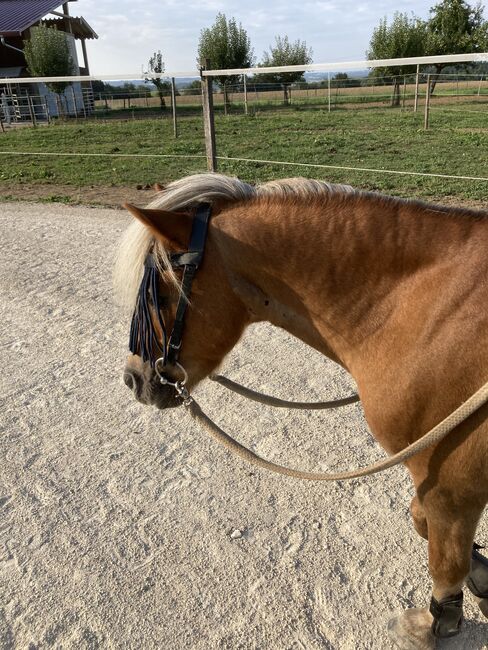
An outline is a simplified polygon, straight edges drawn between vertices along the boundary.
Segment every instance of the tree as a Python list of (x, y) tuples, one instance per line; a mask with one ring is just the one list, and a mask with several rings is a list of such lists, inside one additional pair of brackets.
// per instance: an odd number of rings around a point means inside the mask
[[(482, 52), (488, 47), (488, 21), (483, 20), (483, 6), (479, 4), (473, 7), (463, 0), (442, 0), (430, 9), (430, 18), (427, 24), (428, 31), (427, 54), (440, 55)], [(453, 64), (445, 63), (439, 63), (434, 66), (438, 74), (446, 67)], [(436, 79), (434, 79), (432, 90), (434, 90)]]
[[(150, 75), (151, 73), (160, 74), (164, 73), (165, 69), (165, 65), (162, 59), (161, 51), (156, 51), (150, 58), (148, 64), (148, 70), (147, 75)], [(161, 110), (164, 110), (165, 106), (164, 92), (168, 89), (169, 84), (161, 78), (151, 78), (145, 77), (145, 83), (152, 83), (156, 88), (160, 101)]]
[(201, 93), (201, 80), (193, 80), (192, 82), (188, 84), (183, 88), (181, 89), (181, 93), (184, 95), (197, 95)]
[[(24, 41), (24, 53), (29, 72), (33, 76), (45, 77), (54, 76), (70, 76), (73, 72), (73, 61), (69, 51), (68, 43), (65, 34), (57, 29), (42, 24), (31, 29), (31, 36), (29, 41)], [(68, 82), (51, 82), (47, 84), (48, 88), (57, 94), (62, 93), (69, 84)]]
[(95, 80), (91, 82), (92, 88), (93, 93), (101, 93), (105, 92), (106, 86), (106, 85), (103, 81), (97, 80)]
[[(331, 80), (331, 88), (340, 88), (361, 87), (361, 80), (352, 78), (349, 77), (347, 73), (342, 73), (338, 72)], [(327, 85), (326, 81), (323, 86)]]
[[(258, 67), (273, 67), (295, 65), (307, 65), (312, 63), (313, 59), (313, 52), (311, 48), (307, 48), (306, 42), (298, 40), (292, 43), (289, 40), (288, 35), (283, 37), (279, 36), (275, 37), (275, 46), (269, 46), (269, 52), (264, 52), (262, 61)], [(277, 83), (283, 85), (284, 99), (284, 105), (289, 104), (289, 95), (288, 91), (290, 84), (305, 80), (302, 71), (296, 72), (269, 73), (264, 75), (259, 75), (259, 80), (268, 83)]]
[[(426, 23), (413, 15), (410, 17), (407, 13), (396, 12), (390, 25), (386, 17), (381, 20), (379, 25), (374, 29), (366, 55), (368, 59), (388, 59), (424, 56), (427, 31)], [(414, 71), (414, 66), (389, 66), (373, 69), (372, 75), (392, 77), (394, 87), (391, 106), (400, 104), (400, 77)]]
[[(226, 15), (218, 12), (215, 22), (211, 27), (202, 29), (199, 40), (197, 65), (200, 67), (205, 59), (209, 59), (211, 68), (219, 69), (248, 68), (252, 66), (254, 57), (249, 38), (246, 31), (241, 24), (237, 25), (235, 18), (226, 19)], [(239, 75), (213, 77), (223, 90), (224, 96), (224, 110), (227, 115), (228, 109), (228, 86), (237, 83)]]

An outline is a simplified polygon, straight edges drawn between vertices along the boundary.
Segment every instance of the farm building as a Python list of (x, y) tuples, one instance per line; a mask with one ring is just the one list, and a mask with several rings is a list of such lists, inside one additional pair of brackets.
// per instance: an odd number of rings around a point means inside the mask
[[(64, 33), (73, 63), (73, 75), (89, 75), (89, 65), (87, 55), (86, 40), (99, 38), (83, 17), (70, 16), (69, 4), (78, 0), (68, 0), (62, 3), (57, 0), (0, 0), (0, 113), (7, 122), (21, 120), (29, 114), (30, 110), (34, 109), (38, 118), (59, 115), (60, 103), (55, 94), (50, 92), (45, 84), (2, 84), (2, 79), (10, 78), (29, 77), (24, 52), (24, 43), (30, 39), (32, 29), (41, 23)], [(87, 110), (91, 95), (91, 84), (73, 83), (65, 90), (63, 98), (63, 108), (69, 115)], [(82, 61), (79, 61), (76, 45), (77, 40), (81, 43)], [(29, 96), (31, 106), (29, 110)]]

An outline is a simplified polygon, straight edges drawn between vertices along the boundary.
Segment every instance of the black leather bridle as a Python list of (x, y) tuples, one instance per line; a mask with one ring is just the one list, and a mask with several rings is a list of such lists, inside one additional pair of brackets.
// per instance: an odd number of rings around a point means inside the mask
[[(162, 312), (164, 311), (164, 300), (159, 293), (159, 269), (152, 251), (147, 255), (144, 265), (144, 274), (139, 289), (130, 329), (129, 350), (134, 354), (149, 362), (161, 379), (161, 383), (174, 386), (178, 394), (181, 395), (181, 388), (186, 381), (186, 372), (178, 361), (182, 343), (186, 311), (194, 278), (203, 258), (207, 236), (208, 224), (211, 214), (211, 205), (205, 203), (198, 205), (193, 221), (188, 250), (184, 252), (170, 254), (169, 258), (172, 269), (183, 269), (181, 291), (177, 305), (175, 318), (171, 332), (168, 336)], [(165, 376), (164, 370), (169, 367), (178, 367), (185, 377), (177, 382)], [(159, 341), (153, 319), (156, 318), (162, 333), (161, 342)]]

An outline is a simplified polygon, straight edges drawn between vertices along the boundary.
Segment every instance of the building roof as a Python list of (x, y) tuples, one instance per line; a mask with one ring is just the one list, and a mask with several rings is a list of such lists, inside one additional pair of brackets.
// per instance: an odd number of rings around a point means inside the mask
[[(63, 4), (63, 0), (0, 0), (0, 36), (11, 37), (19, 36), (30, 27), (38, 22), (48, 14)], [(73, 16), (70, 20), (75, 38), (98, 38), (97, 35), (83, 18), (74, 18)], [(46, 22), (53, 24), (50, 18)]]
[(47, 14), (61, 5), (63, 1), (55, 0), (0, 0), (0, 35), (9, 36), (18, 36), (32, 25), (37, 22)]
[[(48, 26), (55, 26), (62, 31), (68, 31), (67, 23), (68, 21), (71, 28), (71, 32), (75, 39), (96, 39), (99, 37), (96, 33), (90, 26), (83, 17), (70, 17), (69, 19), (59, 18), (52, 18), (44, 19), (43, 23)], [(66, 27), (63, 28), (64, 24)]]

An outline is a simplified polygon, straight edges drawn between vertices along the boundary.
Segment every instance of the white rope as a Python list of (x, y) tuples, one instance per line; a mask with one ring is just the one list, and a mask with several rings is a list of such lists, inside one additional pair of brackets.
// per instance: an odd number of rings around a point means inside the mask
[(453, 109), (442, 107), (443, 106), (435, 107), (431, 106), (430, 109), (431, 110), (443, 111), (448, 112), (469, 113), (474, 114), (485, 115), (486, 117), (486, 111), (484, 110), (480, 110), (458, 109)]
[[(305, 167), (365, 172), (387, 174), (415, 176), (459, 180), (482, 181), (488, 181), (488, 177), (481, 177), (407, 171), (344, 166), (296, 162), (256, 159), (216, 156), (217, 160), (225, 161), (246, 162), (276, 165), (287, 166), (300, 166)], [(37, 156), (47, 156), (66, 157), (73, 156), (100, 157), (104, 156), (109, 157), (144, 158), (170, 158), (193, 159), (203, 159), (207, 156), (203, 154), (141, 154), (119, 153), (92, 153), (56, 152), (30, 152), (0, 151), (0, 155)]]
[(488, 181), (488, 177), (463, 176), (432, 173), (428, 173), (394, 170), (368, 168), (345, 166), (319, 164), (294, 162), (251, 159), (247, 159), (228, 157), (221, 157), (217, 156), (217, 160), (238, 161), (278, 165), (297, 166), (303, 166), (315, 168), (334, 169), (338, 170), (355, 171), (401, 175), (428, 177), (461, 180), (484, 181)]
[(142, 154), (120, 153), (85, 152), (28, 152), (6, 151), (0, 151), (0, 155), (36, 156), (77, 157), (75, 156), (86, 157), (115, 157), (138, 158), (170, 158), (199, 159), (206, 158), (206, 154)]

